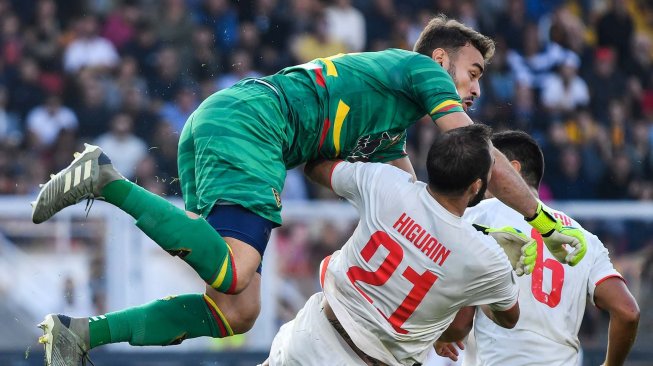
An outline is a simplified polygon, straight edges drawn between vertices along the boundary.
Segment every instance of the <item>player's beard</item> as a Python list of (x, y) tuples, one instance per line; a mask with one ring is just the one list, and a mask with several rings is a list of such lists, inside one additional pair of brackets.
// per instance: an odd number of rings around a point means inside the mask
[(477, 193), (468, 203), (467, 207), (474, 207), (484, 199), (485, 193), (487, 189), (487, 179), (482, 179), (482, 185), (480, 189)]
[(447, 70), (448, 73), (452, 79), (454, 83), (455, 86), (457, 82), (456, 73), (456, 69), (453, 60), (451, 60), (449, 67)]

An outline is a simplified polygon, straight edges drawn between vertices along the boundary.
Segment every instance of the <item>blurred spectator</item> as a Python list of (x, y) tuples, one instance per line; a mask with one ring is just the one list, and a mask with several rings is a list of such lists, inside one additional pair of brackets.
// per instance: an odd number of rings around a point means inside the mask
[(9, 109), (18, 113), (19, 118), (24, 119), (28, 112), (45, 100), (45, 92), (40, 83), (40, 70), (35, 60), (31, 58), (23, 58), (18, 67), (18, 75), (17, 79), (9, 83), (9, 88), (11, 91), (9, 105)]
[(200, 13), (199, 23), (212, 28), (217, 49), (224, 54), (229, 53), (232, 49), (236, 47), (238, 40), (238, 33), (239, 25), (238, 16), (235, 10), (232, 6), (230, 0), (205, 0)]
[(617, 151), (610, 162), (609, 167), (598, 185), (597, 192), (597, 197), (601, 199), (610, 200), (625, 200), (635, 198), (632, 191), (633, 187), (634, 176), (632, 170), (630, 161), (628, 155), (623, 151)]
[(183, 127), (186, 121), (197, 107), (199, 104), (195, 89), (189, 86), (182, 86), (178, 91), (173, 102), (166, 102), (161, 109), (161, 119), (170, 124), (173, 130), (177, 133), (181, 133)]
[(563, 116), (568, 115), (578, 108), (589, 104), (589, 93), (587, 85), (583, 79), (578, 76), (578, 59), (574, 58), (568, 58), (558, 68), (558, 72), (552, 74), (545, 80), (541, 96), (542, 100), (542, 104), (552, 118), (557, 119)]
[(67, 47), (64, 54), (64, 69), (70, 73), (74, 73), (85, 67), (96, 68), (100, 70), (110, 69), (114, 67), (118, 64), (119, 58), (116, 50), (112, 43), (106, 39), (98, 35), (98, 21), (95, 15), (88, 14), (77, 20), (75, 28), (75, 38)]
[(582, 163), (583, 165), (582, 157), (578, 150), (572, 146), (565, 146), (560, 153), (556, 171), (558, 172), (547, 181), (553, 194), (554, 199), (559, 200), (567, 200), (590, 199), (593, 195), (594, 189), (593, 185), (583, 174)]
[(642, 33), (638, 33), (635, 37), (632, 43), (631, 52), (625, 71), (628, 77), (628, 91), (632, 98), (631, 112), (636, 117), (643, 117), (643, 106), (645, 94), (653, 90), (653, 43), (649, 35)]
[(626, 5), (626, 0), (609, 0), (610, 6), (609, 10), (598, 20), (597, 27), (598, 46), (612, 48), (615, 52), (620, 65), (625, 66), (629, 51), (629, 47), (631, 43), (634, 32), (634, 28), (632, 18), (628, 12)]
[[(509, 121), (513, 121), (513, 102), (516, 96), (516, 86), (517, 82), (516, 75), (507, 63), (506, 56), (506, 44), (503, 38), (497, 38), (495, 54), (491, 63), (488, 64), (482, 80), (482, 91), (480, 103), (484, 112), (481, 119), (494, 126), (498, 124), (504, 125)], [(518, 126), (523, 129), (526, 126)]]
[(331, 39), (339, 41), (345, 44), (349, 52), (359, 52), (363, 50), (366, 42), (365, 19), (360, 11), (352, 6), (351, 0), (332, 0), (331, 5), (327, 6), (325, 10), (325, 15), (328, 35)]
[(6, 87), (0, 85), (0, 144), (5, 144), (17, 146), (21, 142), (23, 135), (19, 125), (18, 116), (7, 109), (9, 96)]
[(52, 94), (48, 96), (43, 105), (37, 107), (30, 111), (27, 117), (27, 127), (29, 142), (29, 146), (33, 149), (40, 150), (51, 147), (55, 142), (61, 131), (66, 130), (76, 130), (78, 126), (77, 117), (71, 109), (62, 105), (62, 101), (59, 95)]
[(5, 64), (10, 67), (17, 65), (21, 58), (23, 53), (23, 47), (24, 43), (22, 37), (20, 18), (13, 14), (6, 14), (1, 18), (0, 47), (1, 45), (0, 51)]
[(61, 47), (60, 43), (61, 31), (61, 25), (57, 15), (57, 10), (56, 3), (52, 0), (39, 0), (36, 5), (34, 24), (25, 32), (25, 47), (27, 52), (35, 58), (43, 70), (56, 74), (61, 69)]
[(506, 44), (508, 48), (514, 50), (518, 53), (525, 53), (524, 44), (524, 35), (526, 32), (527, 24), (528, 20), (526, 16), (526, 10), (524, 0), (508, 0), (507, 5), (505, 9), (496, 21), (497, 29), (496, 28), (497, 34), (506, 40)]
[(396, 11), (394, 3), (392, 0), (373, 0), (369, 10), (365, 13), (366, 35), (366, 48), (377, 50), (387, 48), (384, 43), (391, 37), (391, 34), (396, 15)]
[(77, 84), (79, 89), (79, 95), (75, 99), (77, 103), (73, 108), (79, 121), (79, 125), (78, 134), (81, 139), (86, 140), (94, 139), (109, 130), (109, 121), (112, 116), (112, 111), (107, 104), (108, 96), (98, 76), (85, 69), (77, 80)]
[(136, 166), (146, 155), (148, 150), (145, 142), (133, 134), (133, 121), (130, 115), (123, 113), (118, 113), (112, 118), (110, 131), (100, 136), (94, 143), (102, 148), (107, 155), (110, 156), (113, 164), (127, 179), (131, 179), (135, 176)]
[(227, 73), (218, 77), (216, 81), (216, 87), (218, 91), (229, 87), (244, 78), (251, 77), (259, 77), (263, 75), (259, 72), (254, 70), (250, 54), (241, 50), (232, 53), (230, 65), (230, 71)]
[(327, 29), (326, 19), (323, 14), (319, 14), (316, 19), (310, 32), (302, 34), (295, 38), (291, 45), (291, 52), (294, 59), (299, 63), (305, 63), (317, 58), (330, 56), (347, 52), (347, 48), (345, 44), (339, 41), (330, 38)]
[(598, 120), (607, 125), (608, 121), (608, 110), (611, 101), (623, 97), (626, 86), (626, 80), (623, 74), (617, 68), (616, 57), (613, 51), (608, 48), (600, 48), (596, 50), (593, 68), (587, 77), (585, 77), (590, 91), (590, 106), (592, 113)]
[(569, 60), (578, 63), (578, 56), (571, 51), (564, 48), (553, 42), (541, 43), (536, 24), (531, 23), (526, 26), (523, 36), (523, 53), (513, 50), (508, 51), (508, 62), (515, 73), (519, 83), (539, 90), (550, 73), (558, 66)]
[(185, 0), (165, 0), (163, 6), (159, 7), (160, 13), (156, 19), (158, 39), (167, 46), (170, 46), (180, 50), (183, 53), (188, 52), (190, 47), (189, 40), (192, 39), (192, 34), (194, 29), (194, 25), (192, 20)]
[(102, 32), (102, 36), (107, 39), (119, 50), (120, 50), (129, 42), (134, 38), (136, 30), (135, 31), (135, 26), (141, 16), (141, 11), (136, 0), (120, 0), (120, 3), (115, 10), (110, 13), (104, 23), (104, 26)]
[(130, 56), (138, 62), (139, 70), (140, 73), (145, 79), (150, 80), (154, 78), (156, 73), (157, 61), (158, 54), (160, 47), (160, 42), (157, 37), (155, 30), (151, 23), (142, 19), (136, 26), (136, 35), (134, 39), (126, 44), (123, 50), (123, 54)]
[(171, 101), (181, 87), (186, 77), (182, 76), (181, 70), (180, 57), (178, 50), (172, 47), (166, 46), (159, 51), (157, 55), (156, 73), (152, 79), (148, 80), (149, 90), (150, 95), (156, 103)]
[(285, 52), (288, 44), (292, 27), (292, 23), (278, 0), (254, 0), (254, 11), (251, 20), (258, 31), (260, 37), (261, 43), (263, 47), (270, 47), (274, 49), (278, 52)]
[(128, 91), (133, 88), (144, 91), (147, 90), (147, 82), (139, 73), (138, 64), (137, 60), (130, 56), (124, 56), (121, 60), (115, 79), (115, 83), (117, 95), (112, 98), (116, 99), (120, 105), (125, 102), (125, 97)]
[(122, 107), (122, 112), (129, 114), (134, 122), (134, 131), (136, 135), (151, 145), (154, 135), (153, 131), (156, 131), (156, 127), (160, 119), (158, 115), (149, 109), (149, 101), (146, 95), (146, 90), (131, 85), (128, 89), (124, 91)]
[(219, 56), (216, 51), (213, 39), (213, 34), (210, 28), (206, 27), (199, 27), (194, 30), (192, 40), (192, 54), (189, 61), (189, 69), (192, 77), (199, 82), (208, 81), (218, 76), (221, 62)]
[(636, 176), (648, 181), (653, 181), (653, 150), (651, 138), (650, 138), (653, 127), (642, 121), (638, 121), (632, 125), (632, 144), (628, 144), (626, 147), (632, 166)]

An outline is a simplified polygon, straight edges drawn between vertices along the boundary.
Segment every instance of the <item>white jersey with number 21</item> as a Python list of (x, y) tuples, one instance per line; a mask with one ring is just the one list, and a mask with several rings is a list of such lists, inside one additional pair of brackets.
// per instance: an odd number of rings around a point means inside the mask
[(385, 164), (341, 162), (334, 168), (331, 179), (333, 190), (353, 204), (359, 212), (360, 221), (354, 233), (341, 250), (334, 253), (324, 267), (323, 287), (325, 295), (338, 319), (355, 344), (368, 355), (390, 365), (411, 365), (422, 363), (434, 342), (449, 325), (460, 307), (487, 304), (494, 309), (502, 311), (513, 307), (517, 301), (518, 290), (511, 267), (505, 254), (493, 239), (478, 232), (466, 221), (443, 208), (428, 192), (426, 184), (411, 181), (411, 175), (395, 167)]
[[(480, 311), (476, 311), (474, 330), (476, 345), (476, 360), (466, 357), (463, 364), (467, 366), (479, 365), (492, 365), (573, 366), (579, 364), (579, 356), (580, 344), (577, 336), (585, 309), (587, 296), (593, 301), (594, 289), (602, 281), (611, 277), (621, 277), (610, 261), (607, 250), (598, 238), (587, 231), (583, 229), (588, 245), (588, 250), (583, 260), (574, 267), (562, 264), (553, 258), (544, 244), (541, 235), (526, 222), (521, 215), (495, 198), (484, 201), (464, 214), (464, 218), (472, 222), (493, 227), (513, 226), (537, 240), (538, 256), (533, 273), (517, 278), (520, 289), (520, 318), (514, 329), (505, 329), (497, 326)], [(550, 210), (566, 226), (581, 227), (578, 223), (562, 213)]]

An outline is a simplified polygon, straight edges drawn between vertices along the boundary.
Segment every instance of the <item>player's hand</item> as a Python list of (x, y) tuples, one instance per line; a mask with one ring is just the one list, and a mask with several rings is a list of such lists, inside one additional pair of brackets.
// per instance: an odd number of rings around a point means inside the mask
[(454, 343), (447, 342), (435, 341), (434, 347), (436, 354), (442, 357), (448, 358), (455, 362), (459, 360), (458, 359), (459, 353), (457, 348), (456, 350), (456, 344), (461, 351), (465, 349), (464, 345), (462, 341), (458, 341)]
[[(541, 234), (544, 242), (550, 252), (559, 262), (568, 264), (574, 266), (580, 262), (587, 252), (587, 244), (584, 234), (580, 229), (569, 226), (563, 226), (561, 221), (546, 210), (540, 202), (534, 217), (525, 220)], [(568, 245), (574, 250), (570, 252), (564, 246)]]
[(509, 226), (498, 228), (493, 228), (477, 224), (473, 224), (476, 230), (480, 231), (487, 235), (492, 236), (502, 248), (508, 257), (511, 264), (516, 274), (519, 276), (526, 274), (531, 274), (533, 270), (537, 256), (537, 244), (535, 240), (527, 236), (519, 230)]

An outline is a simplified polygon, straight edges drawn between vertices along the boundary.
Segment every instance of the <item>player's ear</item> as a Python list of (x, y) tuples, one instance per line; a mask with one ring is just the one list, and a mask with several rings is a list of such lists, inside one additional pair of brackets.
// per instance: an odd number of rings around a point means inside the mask
[(478, 178), (469, 186), (468, 191), (468, 193), (473, 197), (475, 197), (476, 196), (483, 186), (483, 181), (479, 178)]
[(510, 163), (515, 170), (519, 173), (521, 172), (521, 163), (519, 161), (515, 160), (511, 160)]
[(433, 50), (432, 55), (432, 59), (442, 66), (446, 68), (448, 68), (448, 55), (446, 51), (441, 48), (437, 48)]

